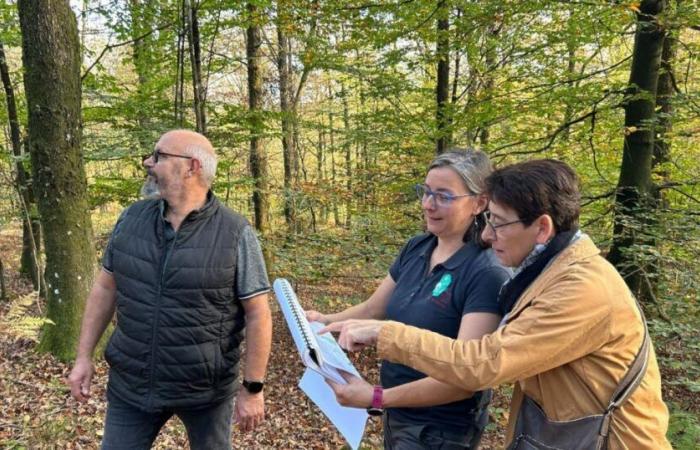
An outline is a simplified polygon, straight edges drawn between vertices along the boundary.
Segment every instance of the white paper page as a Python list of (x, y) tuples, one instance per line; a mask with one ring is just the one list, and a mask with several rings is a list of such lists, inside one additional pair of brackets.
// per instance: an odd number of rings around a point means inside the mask
[(362, 378), (361, 376), (335, 339), (331, 333), (319, 334), (317, 332), (325, 326), (321, 323), (312, 321), (309, 325), (313, 331), (322, 353), (322, 371), (327, 374), (330, 374), (333, 381), (339, 382), (345, 384), (344, 380), (337, 370), (338, 368)]
[(338, 404), (334, 393), (324, 380), (322, 376), (316, 372), (307, 368), (299, 383), (299, 387), (321, 410), (332, 423), (345, 439), (353, 450), (357, 450), (360, 445), (364, 432), (368, 415), (364, 409), (358, 408), (345, 407)]

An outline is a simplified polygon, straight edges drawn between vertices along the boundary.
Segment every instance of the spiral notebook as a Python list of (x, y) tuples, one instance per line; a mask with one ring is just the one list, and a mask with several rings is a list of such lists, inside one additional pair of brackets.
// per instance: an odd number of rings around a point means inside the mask
[(320, 335), (316, 333), (325, 326), (317, 322), (309, 323), (292, 287), (286, 279), (277, 279), (273, 284), (274, 291), (292, 336), (305, 366), (317, 372), (325, 378), (342, 384), (346, 383), (338, 370), (343, 370), (360, 377), (360, 375), (330, 333)]
[(323, 378), (343, 384), (347, 384), (338, 370), (343, 370), (359, 377), (360, 375), (330, 333), (320, 335), (316, 333), (324, 326), (317, 322), (309, 323), (292, 287), (286, 279), (276, 279), (273, 284), (274, 291), (284, 317), (302, 361), (307, 368), (299, 383), (299, 387), (324, 413), (346, 440), (353, 450), (359, 449), (368, 416), (364, 409), (345, 407), (338, 404), (334, 393)]

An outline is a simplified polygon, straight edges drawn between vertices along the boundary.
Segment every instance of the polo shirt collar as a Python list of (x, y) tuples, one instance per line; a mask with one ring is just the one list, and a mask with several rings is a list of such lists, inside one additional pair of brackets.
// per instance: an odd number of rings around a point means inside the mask
[[(465, 263), (468, 259), (475, 258), (479, 250), (476, 244), (470, 240), (458, 250), (446, 261), (437, 265), (443, 267), (448, 270), (453, 270)], [(419, 255), (425, 259), (429, 259), (438, 242), (438, 238), (434, 235), (431, 235), (431, 237)]]

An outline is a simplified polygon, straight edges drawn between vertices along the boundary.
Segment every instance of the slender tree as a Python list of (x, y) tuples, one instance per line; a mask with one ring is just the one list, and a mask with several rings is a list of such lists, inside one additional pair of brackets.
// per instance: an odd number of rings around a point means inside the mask
[(448, 108), (449, 106), (449, 94), (450, 90), (449, 81), (449, 44), (449, 15), (450, 9), (446, 0), (441, 0), (438, 4), (437, 17), (437, 41), (436, 45), (437, 65), (436, 100), (436, 116), (437, 130), (436, 153), (439, 154), (445, 152), (449, 146), (450, 134), (450, 124)]
[(135, 133), (139, 142), (141, 154), (146, 154), (153, 144), (148, 132), (152, 128), (151, 111), (147, 108), (153, 63), (151, 56), (153, 41), (153, 35), (148, 33), (153, 25), (152, 3), (142, 0), (129, 0), (129, 11), (131, 18), (131, 35), (134, 66), (137, 76), (137, 91), (139, 106), (136, 111), (136, 120), (138, 128)]
[(40, 224), (36, 212), (36, 207), (29, 177), (24, 166), (24, 153), (22, 149), (20, 124), (17, 111), (13, 86), (10, 77), (3, 44), (0, 41), (0, 76), (4, 88), (6, 100), (12, 152), (15, 159), (15, 185), (21, 200), (21, 210), (23, 230), (20, 272), (31, 279), (35, 289), (40, 290), (41, 271), (39, 262), (40, 246)]
[(5, 281), (4, 266), (1, 257), (0, 259), (0, 300), (4, 301), (5, 300), (7, 299), (7, 291), (5, 283)]
[(255, 216), (255, 226), (262, 235), (266, 235), (269, 231), (268, 211), (269, 207), (267, 155), (266, 151), (262, 144), (260, 135), (264, 126), (262, 115), (262, 82), (260, 49), (261, 43), (260, 12), (255, 2), (247, 2), (248, 21), (246, 50), (247, 60), (248, 84), (248, 98), (250, 121), (250, 147), (249, 158), (251, 174), (254, 179), (253, 201)]
[(196, 128), (199, 133), (207, 135), (207, 128), (205, 104), (205, 88), (202, 76), (201, 51), (200, 36), (198, 14), (198, 6), (189, 0), (185, 0), (185, 5), (184, 10), (187, 33), (188, 45), (190, 54), (194, 102), (194, 108), (196, 123)]
[(351, 127), (349, 105), (347, 96), (348, 94), (344, 83), (341, 82), (341, 96), (343, 108), (343, 113), (344, 139), (343, 146), (345, 157), (347, 198), (346, 203), (346, 215), (345, 226), (349, 229), (352, 223), (352, 205), (353, 179), (351, 141)]
[(187, 12), (185, 0), (179, 0), (180, 9), (176, 48), (176, 74), (173, 97), (174, 99), (174, 105), (173, 109), (174, 115), (174, 122), (177, 126), (184, 127), (184, 93), (185, 71), (185, 56), (184, 52), (187, 28), (185, 15), (186, 16)]
[[(664, 41), (662, 52), (661, 65), (658, 81), (656, 101), (656, 108), (659, 113), (656, 128), (656, 138), (654, 141), (654, 149), (652, 161), (652, 166), (655, 172), (662, 180), (667, 181), (668, 174), (662, 165), (670, 160), (670, 145), (674, 111), (673, 98), (675, 94), (674, 81), (673, 60), (675, 59), (677, 40), (674, 36), (668, 35)], [(656, 200), (661, 201), (661, 191), (657, 190)]]
[(279, 76), (279, 88), (281, 119), (284, 175), (284, 211), (285, 221), (288, 229), (295, 231), (297, 218), (296, 213), (295, 197), (296, 163), (297, 157), (293, 129), (294, 114), (290, 73), (289, 63), (290, 53), (289, 49), (290, 45), (286, 30), (291, 24), (291, 19), (288, 14), (289, 2), (284, 0), (277, 0), (277, 21), (276, 25), (278, 42), (277, 64)]
[(637, 15), (637, 21), (630, 76), (624, 104), (625, 116), (625, 133), (623, 155), (615, 200), (616, 204), (613, 243), (607, 259), (615, 265), (625, 278), (629, 288), (643, 300), (647, 300), (645, 290), (650, 281), (646, 278), (646, 269), (639, 255), (635, 255), (634, 245), (650, 243), (650, 237), (646, 228), (654, 208), (652, 173), (652, 161), (654, 150), (655, 109), (659, 76), (666, 31), (659, 21), (659, 17), (664, 11), (666, 0), (646, 0), (641, 2)]
[(25, 91), (28, 111), (28, 139), (39, 210), (43, 228), (46, 257), (47, 315), (53, 324), (46, 325), (43, 331), (40, 348), (66, 360), (74, 357), (84, 303), (93, 279), (94, 261), (93, 235), (87, 193), (86, 177), (81, 152), (81, 98), (80, 49), (76, 19), (67, 0), (20, 0), (18, 4), (22, 41)]

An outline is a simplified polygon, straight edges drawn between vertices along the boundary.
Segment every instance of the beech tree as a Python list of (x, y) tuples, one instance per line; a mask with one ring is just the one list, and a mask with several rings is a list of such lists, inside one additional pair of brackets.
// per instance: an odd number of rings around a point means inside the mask
[(631, 290), (643, 300), (649, 299), (651, 283), (647, 277), (645, 265), (640, 260), (639, 250), (635, 245), (648, 244), (654, 239), (647, 228), (655, 208), (655, 198), (652, 177), (652, 166), (655, 144), (656, 97), (666, 31), (658, 19), (665, 9), (666, 0), (646, 0), (641, 3), (637, 15), (637, 22), (629, 82), (624, 103), (625, 117), (625, 135), (623, 147), (623, 155), (615, 200), (616, 205), (613, 243), (607, 259), (615, 265), (625, 278)]
[(92, 284), (95, 256), (85, 173), (81, 151), (81, 93), (80, 50), (76, 18), (67, 0), (22, 0), (18, 2), (22, 41), (25, 92), (28, 112), (28, 140), (40, 216), (43, 227), (46, 258), (47, 316), (53, 323), (45, 326), (39, 347), (65, 360), (73, 359), (80, 330), (80, 324), (85, 299)]

